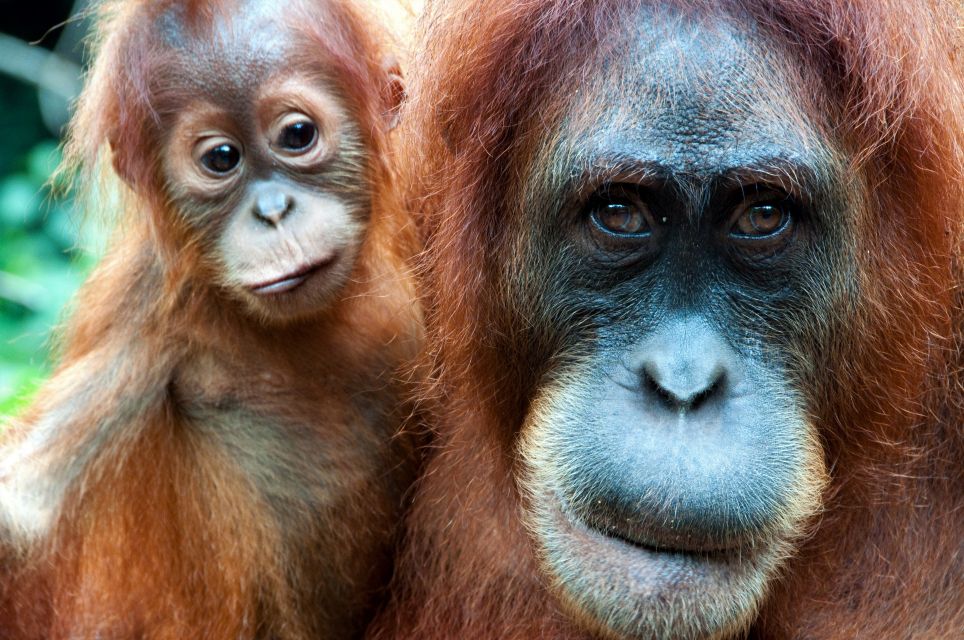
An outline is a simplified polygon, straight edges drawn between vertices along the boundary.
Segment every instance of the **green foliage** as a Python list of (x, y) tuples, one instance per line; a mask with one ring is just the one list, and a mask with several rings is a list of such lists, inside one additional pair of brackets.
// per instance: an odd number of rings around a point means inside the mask
[(46, 184), (60, 160), (57, 142), (47, 140), (34, 145), (13, 167), (13, 171), (0, 178), (0, 322), (0, 416), (14, 414), (28, 401), (50, 368), (50, 332), (59, 319), (61, 311), (92, 266), (94, 258), (80, 248), (78, 216), (74, 213), (71, 201), (53, 198)]
[(21, 170), (24, 156), (45, 134), (45, 130), (38, 107), (37, 89), (27, 86), (12, 78), (0, 74), (0, 179), (14, 171)]

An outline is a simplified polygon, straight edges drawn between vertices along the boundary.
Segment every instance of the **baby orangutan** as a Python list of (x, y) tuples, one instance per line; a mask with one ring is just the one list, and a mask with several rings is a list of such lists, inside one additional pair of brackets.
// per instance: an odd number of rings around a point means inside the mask
[(347, 638), (360, 634), (387, 578), (398, 508), (413, 471), (411, 448), (397, 433), (407, 415), (405, 375), (421, 340), (421, 321), (406, 263), (415, 250), (414, 232), (395, 203), (386, 142), (401, 94), (383, 39), (363, 10), (340, 0), (285, 1), (229, 0), (144, 0), (107, 3), (98, 55), (80, 106), (68, 151), (78, 163), (91, 168), (109, 147), (115, 171), (129, 187), (129, 204), (109, 254), (82, 291), (65, 335), (61, 364), (29, 410), (7, 430), (0, 463), (0, 634), (4, 639), (269, 639)]

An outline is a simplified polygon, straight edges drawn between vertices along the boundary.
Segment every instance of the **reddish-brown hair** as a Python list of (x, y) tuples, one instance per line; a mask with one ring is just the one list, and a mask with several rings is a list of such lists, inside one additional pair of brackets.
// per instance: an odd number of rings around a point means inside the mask
[[(682, 11), (725, 13), (758, 23), (776, 45), (811, 72), (829, 105), (834, 141), (850, 160), (860, 204), (856, 245), (849, 248), (857, 263), (855, 319), (812, 354), (818, 423), (833, 477), (822, 519), (765, 604), (756, 629), (766, 637), (889, 637), (898, 626), (919, 637), (954, 637), (964, 625), (963, 557), (955, 552), (964, 533), (964, 432), (962, 254), (964, 235), (964, 93), (960, 11), (951, 2), (884, 0), (678, 0), (670, 3)], [(476, 1), (439, 2), (425, 17), (413, 70), (402, 161), (410, 205), (421, 217), (426, 243), (424, 278), (434, 383), (425, 393), (425, 408), (437, 438), (409, 520), (409, 538), (398, 573), (394, 607), (382, 618), (379, 637), (553, 637), (574, 634), (545, 591), (521, 525), (512, 462), (495, 442), (520, 426), (537, 373), (522, 355), (527, 345), (507, 353), (515, 320), (507, 318), (497, 264), (516, 249), (502, 216), (515, 210), (507, 201), (540, 141), (558, 120), (568, 92), (595, 72), (590, 63), (607, 44), (607, 35), (645, 3), (631, 0)]]
[[(244, 313), (199, 266), (198, 233), (177, 227), (179, 214), (162, 185), (161, 128), (156, 108), (165, 92), (178, 94), (180, 109), (192, 103), (183, 83), (169, 82), (172, 55), (155, 20), (176, 7), (184, 27), (210, 38), (215, 15), (237, 11), (242, 0), (110, 0), (103, 5), (95, 60), (72, 127), (67, 156), (80, 187), (115, 183), (110, 160), (124, 179), (118, 200), (95, 188), (91, 203), (117, 212), (119, 227), (106, 257), (80, 292), (64, 335), (62, 360), (29, 409), (5, 432), (0, 451), (0, 638), (101, 637), (308, 638), (327, 623), (354, 631), (367, 620), (387, 568), (396, 510), (409, 475), (407, 442), (393, 437), (406, 411), (407, 384), (393, 374), (419, 349), (420, 317), (407, 268), (416, 237), (397, 203), (388, 143), (390, 95), (379, 95), (392, 85), (382, 56), (389, 47), (370, 20), (346, 0), (278, 4), (295, 21), (301, 60), (286, 59), (295, 71), (320, 68), (360, 130), (365, 165), (354, 175), (359, 190), (371, 190), (371, 210), (351, 277), (331, 304), (300, 323), (265, 326)], [(210, 356), (212, 388), (181, 378)], [(198, 416), (193, 409), (209, 402), (218, 417)], [(262, 474), (261, 462), (275, 464), (282, 472)]]

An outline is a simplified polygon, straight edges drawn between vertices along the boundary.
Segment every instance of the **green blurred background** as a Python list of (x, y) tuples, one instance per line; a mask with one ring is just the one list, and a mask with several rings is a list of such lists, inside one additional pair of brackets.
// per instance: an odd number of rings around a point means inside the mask
[(69, 106), (79, 87), (84, 35), (89, 21), (82, 18), (85, 2), (46, 0), (28, 3), (12, 0), (0, 0), (0, 420), (20, 410), (51, 368), (51, 332), (62, 317), (61, 311), (91, 268), (101, 234), (81, 225), (82, 212), (75, 211), (69, 198), (53, 197), (47, 182), (59, 161), (60, 137), (69, 114)]

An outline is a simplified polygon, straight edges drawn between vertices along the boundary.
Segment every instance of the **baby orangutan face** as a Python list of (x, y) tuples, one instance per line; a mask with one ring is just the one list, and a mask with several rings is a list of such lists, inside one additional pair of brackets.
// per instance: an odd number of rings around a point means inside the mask
[(205, 92), (175, 116), (163, 153), (167, 189), (176, 211), (200, 241), (200, 247), (219, 285), (254, 315), (267, 322), (291, 321), (315, 314), (330, 305), (351, 274), (370, 215), (371, 195), (368, 173), (368, 155), (360, 138), (359, 126), (326, 82), (313, 74), (295, 75), (282, 69), (272, 75), (256, 67), (231, 78), (212, 78)]

